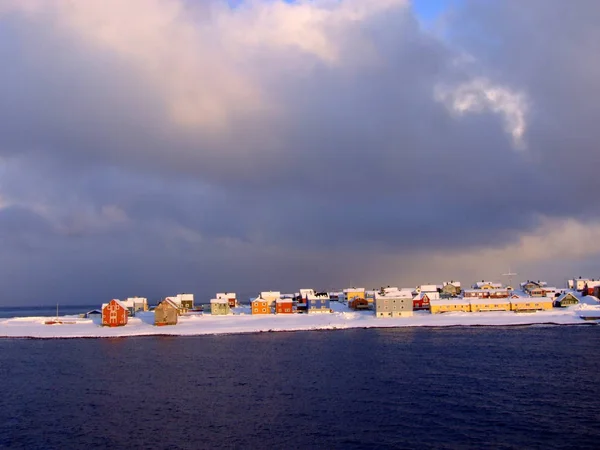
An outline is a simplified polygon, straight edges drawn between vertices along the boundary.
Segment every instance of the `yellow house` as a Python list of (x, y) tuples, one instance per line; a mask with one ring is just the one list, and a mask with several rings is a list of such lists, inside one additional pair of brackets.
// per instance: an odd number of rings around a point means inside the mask
[(431, 314), (439, 314), (449, 312), (471, 312), (469, 300), (457, 298), (456, 299), (438, 300), (430, 300), (430, 310)]
[(511, 307), (511, 311), (528, 311), (549, 310), (553, 308), (553, 299), (546, 297), (519, 297), (515, 296), (510, 299)]
[(481, 289), (485, 290), (494, 289), (500, 289), (502, 288), (502, 284), (483, 280), (480, 282), (478, 282), (473, 285), (473, 289)]
[(511, 302), (505, 299), (491, 298), (473, 298), (470, 302), (471, 312), (501, 311), (510, 311), (511, 307)]
[(363, 288), (349, 288), (343, 290), (344, 295), (346, 301), (350, 301), (354, 298), (360, 298), (364, 299), (366, 298), (365, 293), (365, 289)]

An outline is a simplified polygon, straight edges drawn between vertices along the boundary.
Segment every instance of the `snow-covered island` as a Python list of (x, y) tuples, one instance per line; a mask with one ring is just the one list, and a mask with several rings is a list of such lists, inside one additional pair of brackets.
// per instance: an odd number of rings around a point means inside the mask
[(415, 311), (412, 317), (376, 318), (372, 311), (352, 311), (345, 303), (331, 302), (333, 312), (328, 314), (310, 314), (252, 315), (250, 306), (240, 306), (232, 309), (233, 314), (222, 316), (207, 314), (181, 315), (176, 325), (159, 327), (154, 325), (154, 312), (150, 311), (140, 312), (130, 318), (126, 326), (118, 327), (102, 327), (100, 318), (85, 319), (74, 316), (58, 317), (63, 324), (47, 325), (48, 317), (25, 317), (0, 320), (0, 337), (9, 338), (88, 338), (163, 335), (181, 336), (312, 330), (326, 330), (360, 328), (437, 327), (458, 326), (520, 326), (540, 324), (570, 325), (595, 323), (595, 321), (584, 320), (581, 316), (591, 317), (596, 316), (600, 319), (600, 305), (579, 304), (568, 307), (530, 313), (517, 313), (509, 311), (493, 312), (450, 312), (436, 315), (425, 311)]
[(600, 319), (600, 280), (577, 278), (569, 281), (566, 290), (549, 287), (546, 282), (529, 280), (520, 284), (519, 289), (488, 281), (477, 282), (469, 289), (463, 289), (460, 282), (452, 281), (439, 285), (430, 284), (409, 288), (385, 287), (372, 291), (354, 287), (337, 292), (318, 292), (311, 289), (303, 289), (293, 294), (283, 294), (277, 291), (263, 291), (247, 305), (240, 304), (234, 292), (217, 293), (207, 305), (196, 305), (193, 294), (186, 293), (164, 298), (156, 307), (150, 308), (146, 297), (132, 297), (122, 300), (113, 299), (98, 309), (79, 316), (45, 317), (19, 317), (0, 320), (0, 338), (83, 338), (163, 335), (179, 336), (363, 328), (440, 327), (457, 326), (523, 326), (539, 324), (569, 325), (580, 324), (596, 324)]

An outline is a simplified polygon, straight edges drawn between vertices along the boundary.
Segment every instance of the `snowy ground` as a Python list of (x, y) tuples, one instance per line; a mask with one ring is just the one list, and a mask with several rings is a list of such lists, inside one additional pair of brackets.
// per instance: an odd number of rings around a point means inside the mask
[(158, 335), (194, 335), (282, 331), (392, 327), (497, 326), (545, 324), (590, 324), (596, 321), (584, 321), (580, 315), (597, 316), (600, 320), (600, 306), (581, 305), (541, 312), (517, 314), (513, 312), (456, 313), (446, 313), (439, 315), (432, 315), (428, 312), (416, 312), (412, 318), (375, 318), (373, 311), (350, 312), (345, 305), (332, 302), (334, 313), (309, 315), (305, 314), (252, 316), (249, 307), (235, 308), (235, 315), (223, 316), (213, 316), (209, 314), (180, 317), (178, 325), (158, 327), (153, 325), (154, 312), (137, 313), (126, 326), (114, 328), (102, 327), (98, 319), (82, 319), (66, 315), (60, 319), (71, 323), (51, 325), (43, 324), (49, 317), (26, 317), (0, 320), (0, 337), (61, 338), (90, 337), (112, 337)]

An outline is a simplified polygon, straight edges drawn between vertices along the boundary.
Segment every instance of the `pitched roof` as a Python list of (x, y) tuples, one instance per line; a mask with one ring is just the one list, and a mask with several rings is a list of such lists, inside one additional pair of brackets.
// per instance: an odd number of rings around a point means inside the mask
[(467, 299), (461, 298), (455, 298), (451, 299), (442, 299), (430, 300), (430, 305), (434, 306), (451, 305), (455, 304), (458, 305), (469, 305), (470, 303), (471, 302)]
[(175, 302), (168, 298), (167, 298), (162, 301), (156, 306), (158, 307), (164, 304), (172, 307), (176, 309), (178, 309), (178, 304), (175, 303)]
[(210, 302), (212, 304), (223, 304), (228, 305), (228, 299), (224, 298), (219, 298), (215, 299), (211, 299)]
[(561, 302), (566, 298), (570, 296), (577, 300), (579, 303), (580, 299), (575, 293), (574, 293), (570, 291), (566, 291), (558, 297), (556, 299), (557, 302)]
[(108, 306), (109, 303), (113, 301), (117, 303), (121, 308), (128, 310), (128, 306), (125, 304), (120, 300), (116, 299), (112, 299), (110, 302), (102, 304), (102, 309), (104, 309), (104, 307)]

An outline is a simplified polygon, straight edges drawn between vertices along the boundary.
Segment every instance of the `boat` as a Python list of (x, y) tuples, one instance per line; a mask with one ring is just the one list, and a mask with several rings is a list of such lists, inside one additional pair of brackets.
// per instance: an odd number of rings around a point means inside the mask
[(56, 313), (56, 317), (53, 319), (48, 320), (44, 322), (44, 324), (49, 325), (63, 324), (63, 323), (58, 317), (58, 304), (57, 302)]

